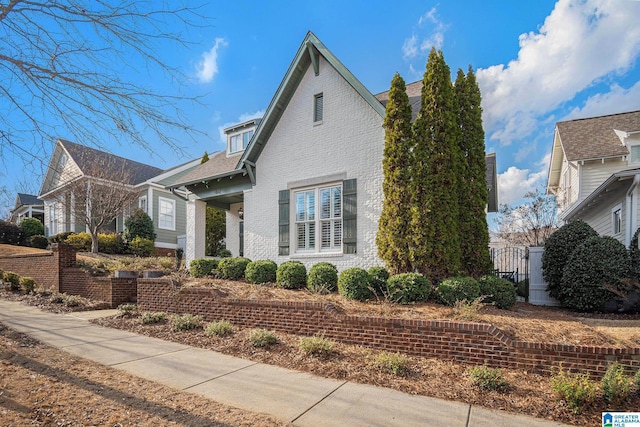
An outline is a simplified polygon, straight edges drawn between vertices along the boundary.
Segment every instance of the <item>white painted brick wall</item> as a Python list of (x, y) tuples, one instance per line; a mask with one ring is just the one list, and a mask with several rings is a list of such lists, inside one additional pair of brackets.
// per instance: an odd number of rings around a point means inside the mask
[(244, 205), (241, 203), (230, 204), (230, 210), (226, 212), (226, 238), (225, 236), (226, 249), (231, 250), (232, 256), (236, 257), (239, 256), (239, 225), (240, 221), (239, 219), (238, 210)]
[[(336, 265), (340, 271), (350, 267), (368, 268), (375, 265), (384, 265), (377, 255), (375, 238), (383, 201), (382, 186), (382, 163), (384, 140), (383, 118), (321, 57), (319, 77), (314, 75), (312, 68), (308, 69), (257, 162), (257, 182), (252, 191), (245, 192), (245, 255), (253, 260), (271, 259), (279, 264), (289, 259), (297, 259), (309, 266), (321, 261), (329, 261)], [(334, 174), (346, 174), (345, 179), (357, 178), (357, 255), (322, 256), (307, 258), (278, 256), (278, 191), (286, 188), (289, 183)], [(313, 113), (314, 95), (321, 93), (324, 97), (323, 121), (321, 125), (313, 126)]]

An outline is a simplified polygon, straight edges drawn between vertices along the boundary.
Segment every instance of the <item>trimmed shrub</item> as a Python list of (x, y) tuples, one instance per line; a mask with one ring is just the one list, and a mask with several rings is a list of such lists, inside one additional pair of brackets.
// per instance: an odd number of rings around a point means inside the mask
[(568, 407), (578, 414), (583, 406), (594, 401), (596, 397), (596, 387), (593, 381), (589, 379), (589, 373), (572, 375), (561, 369), (559, 373), (553, 376), (551, 382), (552, 389), (566, 402)]
[(141, 209), (137, 207), (132, 215), (125, 219), (125, 233), (124, 231), (125, 240), (130, 241), (137, 237), (148, 239), (154, 241), (156, 237), (153, 222), (149, 215)]
[(398, 353), (393, 353), (383, 352), (375, 356), (373, 363), (375, 367), (384, 372), (393, 374), (399, 376), (403, 376), (408, 372), (409, 366), (408, 360), (405, 356)]
[(277, 336), (272, 332), (262, 329), (255, 329), (250, 331), (248, 338), (254, 347), (265, 347), (269, 346), (278, 342)]
[(202, 258), (198, 259), (194, 259), (190, 264), (189, 268), (191, 276), (197, 278), (203, 277), (209, 275), (212, 271), (218, 267), (218, 261), (214, 259)]
[(230, 250), (226, 249), (222, 249), (220, 250), (219, 250), (217, 255), (221, 258), (227, 258), (232, 257), (232, 254)]
[(267, 283), (276, 281), (277, 264), (270, 260), (256, 260), (258, 261), (249, 262), (246, 267), (244, 274), (247, 282), (257, 284)]
[(90, 251), (92, 243), (91, 236), (88, 232), (82, 232), (81, 233), (71, 234), (64, 240), (64, 243), (68, 244), (75, 247), (79, 251)]
[(35, 218), (25, 218), (20, 222), (19, 226), (21, 234), (21, 238), (25, 243), (30, 244), (32, 236), (40, 235), (44, 235), (44, 227), (43, 223), (39, 220)]
[(72, 232), (63, 232), (49, 237), (49, 239), (48, 239), (50, 243), (66, 243), (66, 239), (71, 235), (76, 233)]
[(34, 279), (30, 277), (20, 277), (19, 282), (21, 291), (26, 294), (28, 294), (34, 291), (35, 287), (36, 284)]
[(589, 238), (599, 236), (593, 228), (583, 221), (579, 220), (564, 225), (548, 237), (545, 243), (545, 249), (542, 258), (542, 271), (544, 280), (548, 283), (548, 290), (551, 297), (559, 299), (560, 290), (565, 266), (571, 254), (578, 246)]
[(276, 279), (276, 283), (278, 287), (288, 289), (298, 289), (302, 288), (306, 285), (307, 281), (306, 267), (300, 261), (286, 261), (277, 268)]
[(437, 294), (440, 301), (445, 304), (451, 306), (455, 306), (456, 302), (465, 300), (469, 302), (476, 300), (480, 295), (480, 286), (476, 280), (470, 277), (454, 277), (443, 280), (437, 287)]
[(222, 336), (227, 335), (233, 332), (233, 326), (231, 322), (224, 320), (216, 321), (209, 324), (205, 329), (205, 334), (209, 336)]
[(236, 257), (234, 258), (224, 258), (219, 261), (217, 269), (220, 274), (222, 278), (233, 280), (241, 279), (245, 274), (246, 266), (252, 261), (250, 259), (241, 257)]
[(328, 262), (320, 262), (315, 264), (310, 268), (307, 280), (307, 288), (312, 292), (324, 294), (334, 292), (337, 288), (338, 277), (337, 268), (332, 264)]
[(509, 388), (509, 384), (504, 378), (500, 369), (494, 369), (484, 366), (480, 366), (474, 367), (468, 369), (471, 379), (471, 384), (483, 390), (504, 391)]
[(167, 313), (163, 312), (145, 312), (141, 315), (140, 319), (142, 324), (154, 324), (164, 322), (167, 318)]
[(98, 244), (100, 252), (110, 254), (120, 254), (124, 252), (124, 243), (120, 234), (112, 233), (98, 233)]
[(4, 272), (4, 281), (9, 284), (9, 288), (10, 290), (14, 290), (16, 291), (20, 289), (20, 277), (18, 274), (11, 272)]
[(171, 326), (174, 331), (188, 330), (195, 329), (201, 327), (202, 320), (201, 316), (196, 316), (187, 313), (187, 314), (172, 316), (171, 321)]
[(151, 255), (155, 248), (154, 243), (152, 240), (144, 238), (138, 236), (132, 239), (128, 244), (130, 252), (134, 255), (142, 257), (146, 257)]
[(335, 342), (322, 336), (314, 336), (312, 337), (306, 337), (300, 338), (299, 342), (299, 346), (302, 351), (309, 355), (326, 355), (332, 352)]
[(432, 293), (432, 288), (431, 284), (427, 278), (418, 273), (402, 273), (390, 277), (387, 282), (388, 294), (391, 301), (402, 304), (406, 304), (414, 302), (426, 301)]
[(609, 236), (601, 237), (597, 236), (589, 238), (578, 246), (572, 253), (566, 264), (561, 284), (558, 293), (558, 298), (562, 305), (573, 310), (584, 311), (594, 311), (602, 309), (605, 303), (613, 299), (619, 291), (624, 291), (625, 287), (620, 280), (629, 276), (629, 262), (625, 246), (614, 238)]
[(386, 268), (382, 267), (371, 267), (368, 271), (370, 278), (370, 285), (377, 296), (384, 296), (387, 291), (387, 280), (389, 279), (390, 275)]
[(364, 269), (355, 267), (344, 270), (340, 274), (338, 280), (338, 289), (340, 294), (346, 298), (363, 301), (368, 299), (373, 296), (370, 286), (370, 278), (368, 273)]
[(2, 220), (0, 220), (0, 243), (15, 245), (19, 245), (21, 238), (21, 232), (20, 227), (13, 223)]
[(620, 403), (629, 396), (631, 389), (631, 381), (625, 374), (623, 366), (616, 362), (610, 365), (604, 375), (601, 381), (601, 387), (605, 400), (609, 403)]
[(515, 303), (517, 299), (517, 292), (515, 286), (508, 280), (492, 275), (486, 275), (477, 280), (480, 287), (480, 294), (485, 296), (484, 302), (492, 304), (501, 309), (510, 309)]
[(47, 248), (49, 244), (49, 240), (43, 235), (35, 235), (30, 237), (30, 246), (36, 248), (41, 249), (45, 249)]

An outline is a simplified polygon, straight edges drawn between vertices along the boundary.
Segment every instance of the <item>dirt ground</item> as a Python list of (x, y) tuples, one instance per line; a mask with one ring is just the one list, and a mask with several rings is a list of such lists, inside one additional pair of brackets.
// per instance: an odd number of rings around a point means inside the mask
[[(613, 410), (627, 411), (640, 409), (640, 394), (635, 393), (616, 408), (606, 404), (601, 393), (593, 404), (583, 408), (580, 414), (574, 414), (552, 391), (550, 377), (524, 371), (503, 369), (502, 374), (510, 386), (506, 391), (485, 391), (472, 386), (468, 366), (434, 359), (407, 357), (407, 371), (399, 376), (380, 369), (376, 364), (377, 351), (335, 343), (332, 352), (323, 356), (310, 356), (300, 350), (299, 336), (277, 333), (279, 344), (263, 349), (254, 348), (247, 339), (249, 331), (237, 328), (230, 335), (223, 337), (208, 337), (202, 328), (179, 332), (172, 331), (168, 322), (143, 326), (137, 313), (133, 316), (119, 315), (94, 321), (100, 325), (134, 331), (143, 334), (212, 350), (256, 361), (309, 372), (327, 377), (393, 388), (407, 393), (437, 397), (578, 425), (600, 425), (601, 412)], [(197, 285), (214, 286), (232, 297), (255, 298), (328, 300), (346, 312), (373, 315), (430, 318), (448, 318), (471, 317), (474, 321), (491, 322), (517, 339), (537, 341), (597, 345), (636, 346), (640, 341), (640, 318), (636, 315), (581, 315), (561, 310), (537, 307), (522, 303), (507, 311), (487, 306), (474, 313), (430, 303), (404, 307), (384, 302), (362, 303), (347, 301), (336, 295), (320, 296), (303, 291), (291, 291), (236, 282), (208, 280)], [(170, 401), (169, 397), (183, 394), (170, 389), (143, 387), (134, 393), (128, 390), (129, 385), (146, 383), (138, 379), (119, 380), (126, 375), (103, 367), (102, 377), (113, 380), (108, 385), (120, 393), (130, 393), (137, 397), (134, 408), (112, 405), (112, 409), (94, 409), (93, 417), (105, 416), (105, 411), (115, 417), (128, 417), (128, 411), (139, 411), (144, 416), (151, 416), (137, 407), (148, 401), (154, 406), (159, 401), (184, 415), (201, 416), (199, 412), (193, 412), (192, 399)], [(90, 301), (83, 301), (80, 307), (68, 308), (36, 296), (21, 296), (2, 291), (3, 298), (18, 299), (46, 310), (65, 311), (80, 309)], [(229, 419), (229, 425), (241, 425), (247, 418), (252, 426), (262, 422), (266, 425), (273, 420), (255, 418), (240, 411), (227, 409), (224, 416), (239, 416), (238, 420)], [(71, 358), (59, 355), (49, 357), (21, 374), (36, 377), (55, 360)], [(70, 411), (70, 415), (60, 415), (61, 419), (83, 419), (86, 408), (65, 407), (58, 412)], [(77, 390), (65, 397), (66, 391), (46, 403), (53, 406), (76, 398)], [(165, 418), (159, 424), (182, 423), (195, 426), (199, 420)], [(96, 364), (75, 362), (59, 369), (81, 369)], [(22, 404), (36, 414), (38, 400), (33, 398)], [(34, 358), (40, 351), (36, 350), (27, 357)], [(76, 425), (92, 425), (75, 421)]]

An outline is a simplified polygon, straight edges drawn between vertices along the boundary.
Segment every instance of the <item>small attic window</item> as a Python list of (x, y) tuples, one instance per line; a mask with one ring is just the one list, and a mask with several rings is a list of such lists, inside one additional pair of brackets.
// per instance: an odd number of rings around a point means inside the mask
[(323, 95), (321, 92), (320, 94), (316, 94), (314, 97), (314, 123), (318, 123), (323, 121)]
[(234, 153), (239, 152), (247, 148), (249, 142), (254, 133), (254, 129), (244, 132), (240, 132), (230, 135), (228, 138), (228, 153)]
[(628, 146), (629, 153), (628, 162), (630, 164), (635, 164), (640, 163), (640, 144), (634, 144)]

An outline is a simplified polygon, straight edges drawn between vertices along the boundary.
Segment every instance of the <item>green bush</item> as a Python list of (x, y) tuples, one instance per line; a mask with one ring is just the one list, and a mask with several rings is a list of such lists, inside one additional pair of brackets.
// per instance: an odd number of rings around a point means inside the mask
[(523, 298), (527, 298), (527, 290), (529, 286), (529, 279), (523, 279), (517, 283), (516, 289), (516, 293), (518, 297), (519, 296)]
[(195, 329), (201, 327), (202, 321), (201, 316), (197, 316), (187, 313), (187, 314), (172, 316), (171, 319), (171, 326), (172, 330), (176, 331), (187, 330)]
[(552, 389), (566, 402), (568, 407), (578, 414), (583, 406), (594, 401), (596, 396), (596, 387), (593, 381), (589, 380), (589, 374), (571, 374), (561, 369), (559, 373), (553, 376), (551, 382)]
[(30, 277), (20, 277), (19, 282), (21, 291), (25, 294), (28, 294), (35, 290), (35, 286), (36, 284), (34, 279)]
[(144, 238), (138, 236), (132, 239), (128, 244), (130, 252), (134, 255), (142, 257), (146, 257), (151, 255), (155, 248), (154, 241)]
[(206, 335), (211, 336), (215, 335), (218, 336), (222, 336), (227, 335), (233, 332), (233, 326), (231, 322), (224, 320), (219, 321), (215, 321), (206, 326), (205, 333)]
[(307, 288), (312, 292), (324, 294), (334, 292), (337, 288), (338, 277), (337, 268), (332, 264), (328, 262), (320, 262), (315, 264), (310, 268), (307, 280)]
[(154, 324), (164, 322), (167, 318), (167, 313), (163, 312), (145, 312), (141, 315), (140, 319), (142, 324)]
[(40, 249), (45, 249), (47, 248), (49, 244), (49, 240), (43, 235), (32, 235), (29, 243), (31, 247), (32, 247)]
[(257, 260), (247, 264), (244, 274), (247, 282), (257, 284), (267, 283), (276, 281), (277, 264), (270, 260)]
[(418, 273), (401, 273), (390, 277), (387, 282), (388, 298), (392, 301), (402, 304), (406, 304), (416, 302), (426, 301), (432, 293), (432, 286), (428, 279)]
[(76, 233), (68, 231), (70, 232), (65, 232), (59, 233), (53, 236), (50, 236), (48, 240), (49, 240), (50, 243), (66, 243), (66, 239), (71, 235)]
[(508, 382), (504, 378), (500, 369), (493, 369), (485, 366), (471, 367), (468, 371), (470, 375), (472, 385), (484, 390), (503, 391), (507, 390), (509, 386)]
[(222, 249), (220, 250), (219, 250), (217, 255), (221, 258), (227, 258), (232, 257), (232, 254), (230, 250), (226, 249)]
[(631, 388), (631, 381), (625, 374), (623, 366), (618, 363), (613, 363), (608, 368), (601, 381), (601, 387), (605, 400), (609, 403), (620, 403), (629, 396)]
[(387, 280), (389, 279), (390, 275), (386, 268), (382, 267), (371, 267), (368, 271), (370, 278), (370, 285), (376, 295), (380, 296), (384, 296), (387, 291)]
[(383, 352), (375, 356), (373, 363), (374, 367), (384, 372), (393, 374), (399, 376), (403, 376), (408, 372), (409, 366), (408, 360), (405, 356), (398, 353), (393, 353)]
[(156, 235), (152, 219), (143, 210), (138, 208), (134, 211), (132, 215), (125, 219), (125, 227), (124, 236), (126, 241), (131, 242), (134, 238), (139, 237), (155, 241)]
[(100, 252), (108, 254), (120, 254), (124, 253), (124, 243), (120, 234), (112, 233), (98, 233), (98, 244)]
[(135, 304), (131, 303), (126, 303), (128, 304), (120, 304), (117, 308), (117, 310), (121, 312), (124, 315), (130, 316), (135, 314), (137, 310), (137, 306)]
[(370, 276), (364, 269), (355, 267), (344, 270), (340, 274), (338, 280), (338, 289), (340, 294), (346, 298), (363, 301), (368, 299), (373, 296), (370, 285)]
[(15, 224), (11, 222), (0, 220), (0, 243), (15, 245), (20, 244), (21, 236), (21, 231), (19, 227)]
[(236, 257), (234, 258), (224, 258), (219, 261), (218, 266), (218, 272), (220, 273), (221, 277), (226, 279), (235, 280), (242, 278), (245, 274), (246, 267), (251, 261), (250, 259), (241, 257)]
[(438, 285), (437, 290), (438, 299), (443, 303), (450, 306), (454, 306), (456, 302), (465, 300), (469, 302), (476, 300), (480, 295), (480, 286), (476, 280), (470, 277), (454, 277), (445, 279)]
[(625, 287), (620, 280), (629, 276), (629, 260), (625, 246), (614, 238), (607, 236), (601, 237), (597, 236), (589, 238), (582, 243), (573, 251), (566, 264), (562, 281), (557, 296), (562, 305), (573, 310), (584, 311), (596, 311), (602, 309), (605, 303), (615, 298), (614, 292), (623, 291)]
[(300, 338), (299, 342), (299, 346), (301, 350), (305, 353), (309, 355), (326, 355), (332, 352), (335, 345), (335, 342), (322, 336), (314, 336), (312, 337), (306, 337)]
[(68, 244), (75, 247), (79, 251), (90, 251), (92, 243), (91, 236), (89, 233), (85, 232), (75, 234), (71, 234), (65, 239), (64, 243)]
[(501, 309), (510, 309), (515, 303), (517, 299), (517, 294), (515, 286), (508, 280), (492, 275), (486, 275), (477, 280), (480, 287), (480, 294), (485, 296), (484, 302), (492, 304)]
[(31, 237), (38, 235), (44, 235), (44, 227), (43, 223), (39, 220), (35, 218), (25, 218), (20, 222), (19, 227), (21, 232), (22, 240), (27, 243), (31, 243)]
[(250, 331), (248, 339), (254, 347), (265, 347), (274, 344), (278, 342), (277, 336), (272, 332), (262, 329), (255, 329)]
[(589, 238), (598, 236), (597, 232), (585, 222), (578, 220), (564, 225), (548, 237), (545, 243), (542, 259), (542, 271), (544, 280), (548, 283), (548, 290), (551, 297), (558, 299), (562, 283), (565, 266), (571, 254), (578, 246)]
[(300, 261), (286, 261), (278, 267), (276, 275), (276, 283), (278, 287), (288, 289), (299, 289), (305, 287), (307, 280), (306, 267)]
[(20, 277), (18, 274), (11, 272), (4, 272), (4, 281), (9, 284), (9, 289), (12, 290), (16, 291), (20, 289)]
[(62, 303), (67, 307), (76, 307), (81, 305), (82, 299), (81, 297), (76, 295), (72, 295), (62, 294)]
[(191, 276), (197, 278), (204, 277), (210, 274), (215, 269), (218, 267), (218, 261), (214, 259), (204, 258), (196, 259), (190, 262), (189, 268)]

